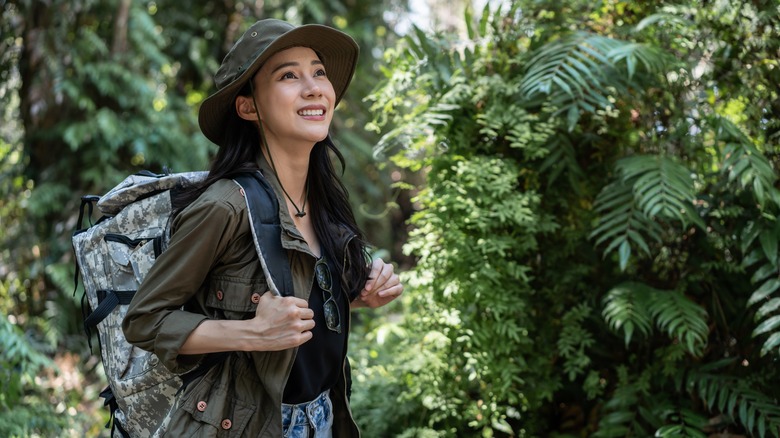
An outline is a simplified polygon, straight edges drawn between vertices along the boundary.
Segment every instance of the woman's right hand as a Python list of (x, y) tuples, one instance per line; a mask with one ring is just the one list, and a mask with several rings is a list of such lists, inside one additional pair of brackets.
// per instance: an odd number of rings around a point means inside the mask
[(251, 326), (250, 331), (257, 335), (253, 342), (249, 339), (246, 351), (279, 351), (299, 346), (312, 338), (312, 330), (315, 324), (314, 319), (314, 312), (308, 307), (308, 303), (302, 299), (294, 297), (282, 297), (266, 292), (261, 295), (259, 300), (254, 318), (247, 321)]
[(189, 355), (227, 351), (279, 351), (299, 346), (312, 338), (311, 331), (315, 325), (313, 312), (305, 300), (294, 297), (282, 297), (266, 292), (260, 296), (255, 315), (251, 320), (205, 320), (193, 330), (179, 350), (179, 354)]

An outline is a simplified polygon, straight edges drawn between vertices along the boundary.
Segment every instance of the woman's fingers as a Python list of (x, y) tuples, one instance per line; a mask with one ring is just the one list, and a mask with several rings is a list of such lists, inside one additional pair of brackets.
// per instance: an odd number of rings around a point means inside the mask
[(368, 293), (381, 290), (385, 285), (394, 275), (394, 266), (379, 259), (375, 259), (372, 264), (368, 280), (361, 295), (366, 296)]

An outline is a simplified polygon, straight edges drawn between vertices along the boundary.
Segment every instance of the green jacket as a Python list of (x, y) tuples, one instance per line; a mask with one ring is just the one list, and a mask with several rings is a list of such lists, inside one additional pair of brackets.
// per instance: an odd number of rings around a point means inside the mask
[[(143, 349), (154, 352), (172, 372), (179, 374), (192, 370), (204, 359), (203, 355), (179, 355), (178, 351), (191, 332), (206, 319), (244, 319), (254, 317), (256, 306), (251, 295), (269, 290), (254, 247), (245, 201), (236, 184), (227, 179), (215, 183), (174, 219), (169, 246), (158, 259), (134, 297), (123, 324), (125, 335), (129, 342)], [(202, 377), (194, 381), (179, 396), (167, 419), (166, 437), (282, 437), (281, 414), (282, 394), (297, 352), (296, 348), (278, 352), (234, 352)], [(287, 250), (296, 297), (308, 300), (314, 281), (313, 270), (316, 259), (289, 217), (284, 201), (279, 203), (283, 247)], [(340, 377), (331, 394), (334, 410), (334, 437), (356, 437), (359, 432), (351, 414), (347, 394), (348, 364), (345, 356)], [(260, 165), (279, 198), (282, 191), (265, 161)], [(351, 237), (341, 232), (341, 244), (345, 246)]]

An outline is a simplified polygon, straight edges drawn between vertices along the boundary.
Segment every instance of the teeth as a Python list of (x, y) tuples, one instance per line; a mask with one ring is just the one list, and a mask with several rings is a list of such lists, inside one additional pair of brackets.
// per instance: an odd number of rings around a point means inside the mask
[(320, 110), (305, 110), (299, 111), (299, 114), (303, 116), (321, 116), (324, 114), (324, 110), (318, 109)]

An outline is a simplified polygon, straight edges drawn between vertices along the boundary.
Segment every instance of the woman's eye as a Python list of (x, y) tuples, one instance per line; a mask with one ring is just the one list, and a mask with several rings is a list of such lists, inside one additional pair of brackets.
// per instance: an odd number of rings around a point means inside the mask
[(294, 79), (296, 78), (295, 74), (291, 72), (286, 72), (282, 77), (282, 79)]
[(326, 76), (326, 71), (325, 73), (324, 69), (320, 69), (316, 71), (315, 76)]

